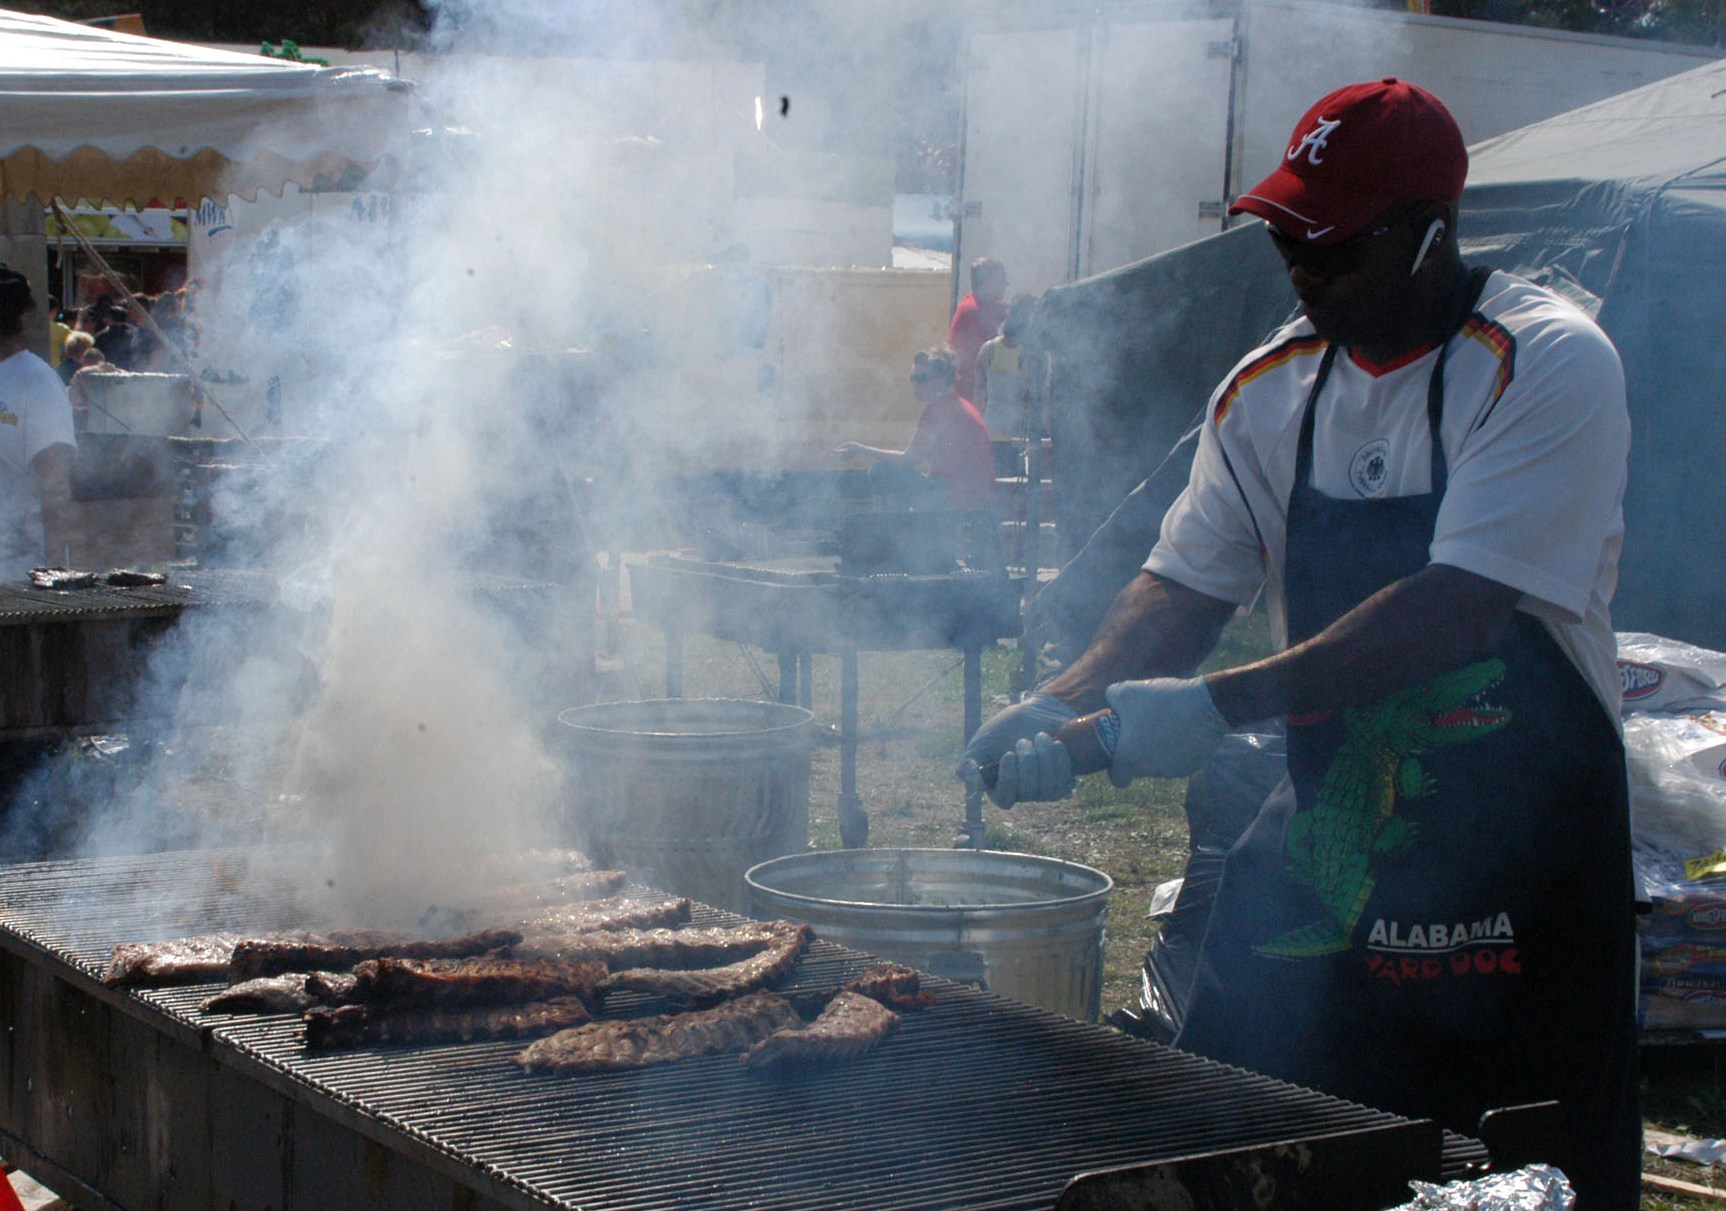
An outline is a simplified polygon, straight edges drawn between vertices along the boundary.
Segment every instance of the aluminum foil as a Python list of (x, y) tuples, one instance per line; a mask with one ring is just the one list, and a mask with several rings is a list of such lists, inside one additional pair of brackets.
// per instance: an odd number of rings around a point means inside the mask
[(1440, 1186), (1416, 1181), (1410, 1183), (1416, 1198), (1391, 1211), (1567, 1211), (1574, 1206), (1574, 1191), (1561, 1169), (1546, 1165), (1532, 1165), (1509, 1173), (1495, 1174), (1471, 1181), (1457, 1181)]

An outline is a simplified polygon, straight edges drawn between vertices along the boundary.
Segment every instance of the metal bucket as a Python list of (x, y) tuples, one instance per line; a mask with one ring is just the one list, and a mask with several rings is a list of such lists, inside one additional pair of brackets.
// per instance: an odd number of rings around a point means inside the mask
[(1104, 872), (1070, 862), (1018, 853), (956, 849), (855, 849), (786, 856), (751, 867), (746, 876), (756, 917), (785, 917), (813, 924), (820, 937), (943, 976), (974, 983), (1011, 998), (1085, 1020), (1096, 1020), (1100, 1010), (1104, 933), (1112, 881)]
[(181, 436), (189, 431), (194, 399), (190, 377), (182, 374), (111, 371), (98, 374), (87, 374), (79, 381), (89, 403), (85, 431), (92, 434), (114, 434), (156, 436)]
[(813, 714), (796, 706), (737, 700), (667, 699), (599, 704), (566, 709), (558, 715), (574, 841), (599, 862), (626, 870), (644, 881), (718, 907), (747, 913), (749, 898), (742, 876), (750, 866), (772, 857), (806, 850)]

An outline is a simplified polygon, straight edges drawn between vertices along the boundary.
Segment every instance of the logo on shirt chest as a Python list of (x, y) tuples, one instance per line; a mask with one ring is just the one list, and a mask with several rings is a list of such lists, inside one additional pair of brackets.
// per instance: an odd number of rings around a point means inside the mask
[(1349, 476), (1350, 483), (1361, 497), (1369, 498), (1381, 495), (1388, 480), (1388, 462), (1389, 442), (1381, 438), (1369, 442), (1357, 449), (1350, 461)]

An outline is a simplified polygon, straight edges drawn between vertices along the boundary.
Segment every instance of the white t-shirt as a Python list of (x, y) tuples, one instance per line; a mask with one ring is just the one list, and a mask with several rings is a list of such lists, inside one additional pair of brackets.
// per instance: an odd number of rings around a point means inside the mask
[[(1469, 321), (1449, 342), (1441, 434), (1449, 475), (1429, 552), (1432, 561), (1464, 569), (1523, 592), (1518, 608), (1540, 618), (1617, 721), (1620, 690), (1609, 604), (1616, 585), (1630, 432), (1621, 362), (1607, 337), (1588, 317), (1561, 297), (1501, 271), (1492, 274)], [(1220, 600), (1247, 602), (1264, 586), (1276, 642), (1287, 644), (1283, 576), (1287, 504), (1293, 484), (1301, 416), (1326, 346), (1302, 316), (1240, 362), (1213, 394), (1188, 486), (1165, 516), (1159, 541), (1143, 567)], [(1316, 406), (1312, 486), (1342, 500), (1390, 497), (1428, 492), (1431, 478), (1426, 398), (1437, 349), (1408, 362), (1373, 373), (1340, 351)]]
[(35, 354), (24, 350), (0, 362), (0, 510), (4, 510), (0, 528), (0, 575), (13, 580), (26, 575), (31, 568), (45, 564), (39, 485), (30, 464), (40, 452), (56, 444), (75, 445), (73, 418), (65, 386), (52, 368)]

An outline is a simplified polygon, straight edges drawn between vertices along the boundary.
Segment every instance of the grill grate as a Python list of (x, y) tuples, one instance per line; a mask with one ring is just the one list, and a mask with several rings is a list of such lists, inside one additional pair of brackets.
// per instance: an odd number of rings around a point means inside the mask
[(50, 590), (34, 588), (21, 581), (0, 584), (0, 625), (16, 625), (27, 622), (76, 620), (99, 616), (147, 617), (153, 615), (173, 615), (190, 606), (207, 605), (225, 606), (267, 604), (275, 599), (274, 579), (258, 574), (204, 570), (193, 572), (181, 569), (171, 573), (163, 585), (122, 588), (98, 584), (75, 590)]
[[(0, 626), (113, 617), (173, 616), (190, 607), (268, 606), (276, 603), (280, 592), (274, 574), (252, 571), (206, 568), (171, 570), (164, 585), (117, 588), (99, 583), (82, 589), (52, 590), (35, 588), (22, 581), (0, 583)], [(494, 598), (522, 591), (538, 591), (553, 587), (546, 581), (517, 579), (476, 573), (467, 577), (475, 590)]]
[[(824, 1071), (767, 1077), (744, 1071), (733, 1057), (707, 1057), (636, 1072), (567, 1076), (523, 1073), (508, 1060), (522, 1045), (508, 1042), (306, 1053), (295, 1019), (205, 1016), (196, 1007), (211, 988), (122, 993), (77, 980), (95, 997), (146, 1005), (165, 1031), (204, 1037), (217, 1058), (315, 1108), (364, 1117), (407, 1145), (431, 1149), (538, 1204), (605, 1211), (858, 1208), (1049, 1208), (1078, 1172), (1403, 1124), (1401, 1119), (942, 981), (929, 981), (941, 1003), (910, 1015), (873, 1057)], [(0, 869), (0, 944), (58, 972), (96, 973), (114, 942), (235, 928), (289, 928), (305, 924), (233, 889), (244, 856), (198, 853), (96, 862), (50, 862)], [(794, 988), (827, 988), (861, 969), (869, 958), (818, 940), (794, 977)], [(196, 891), (177, 912), (157, 916), (150, 906), (171, 892)], [(704, 908), (697, 921), (719, 923), (736, 919)]]

